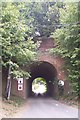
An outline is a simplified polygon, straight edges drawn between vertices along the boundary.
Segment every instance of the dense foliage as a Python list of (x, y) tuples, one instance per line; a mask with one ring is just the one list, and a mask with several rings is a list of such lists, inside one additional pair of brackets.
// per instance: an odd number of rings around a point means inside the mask
[(34, 27), (33, 34), (34, 37), (35, 35), (36, 31), (37, 32), (41, 35), (39, 36), (50, 36), (51, 32), (53, 32), (56, 28), (57, 26), (55, 25), (59, 23), (59, 19), (58, 8), (61, 7), (62, 4), (58, 5), (58, 4), (55, 3), (57, 2), (30, 2), (26, 4), (24, 9), (22, 9), (22, 12), (24, 12), (26, 16), (25, 17), (25, 18), (29, 18), (31, 20), (28, 22), (27, 23), (31, 28)]
[(11, 65), (12, 67), (12, 72), (10, 72), (16, 75), (14, 76), (19, 75), (16, 77), (21, 76), (22, 76), (23, 72), (25, 74), (21, 69), (19, 72), (20, 66), (26, 65), (24, 64), (29, 63), (32, 61), (34, 61), (36, 52), (35, 52), (38, 46), (39, 46), (38, 41), (36, 45), (32, 40), (36, 35), (43, 36), (49, 36), (53, 30), (54, 31), (56, 28), (56, 24), (60, 23), (59, 22), (59, 19), (58, 8), (61, 8), (62, 6), (62, 4), (56, 4), (56, 2), (21, 2), (23, 3), (17, 2), (8, 2), (10, 3), (5, 2), (7, 3), (2, 3), (2, 14), (1, 27), (0, 31), (2, 35), (1, 37), (2, 43), (2, 59), (3, 59), (2, 63), (4, 66), (8, 66)]
[(63, 9), (61, 8), (59, 9), (60, 15), (60, 24), (63, 26), (59, 29), (56, 29), (55, 34), (54, 32), (52, 36), (55, 38), (55, 42), (57, 43), (57, 47), (51, 50), (52, 53), (61, 55), (64, 58), (65, 62), (66, 69), (68, 72), (68, 76), (67, 80), (68, 78), (71, 82), (71, 86), (72, 85), (74, 91), (72, 91), (80, 95), (80, 71), (79, 73), (80, 67), (80, 59), (79, 61), (80, 57), (80, 26), (79, 22), (80, 14), (80, 4), (78, 3), (65, 3), (65, 7)]
[[(25, 33), (29, 30), (27, 29), (31, 29), (25, 24), (25, 20), (26, 21), (24, 17), (25, 17), (22, 13), (21, 15), (20, 9), (24, 7), (24, 4), (18, 4), (16, 7), (16, 4), (12, 3), (2, 3), (2, 15), (1, 26), (0, 30), (2, 37), (1, 35), (2, 45), (2, 62), (3, 66), (11, 66), (11, 73), (17, 77), (23, 76), (23, 74), (27, 75), (28, 78), (29, 74), (28, 73), (23, 71), (22, 69), (21, 71), (21, 66), (25, 65), (29, 63), (34, 60), (35, 60), (35, 58), (36, 52), (35, 52), (37, 48), (36, 44), (34, 44), (34, 43), (29, 36), (29, 34), (27, 39), (25, 39), (25, 36), (27, 36), (27, 33)], [(30, 19), (26, 20), (29, 21), (29, 20)]]

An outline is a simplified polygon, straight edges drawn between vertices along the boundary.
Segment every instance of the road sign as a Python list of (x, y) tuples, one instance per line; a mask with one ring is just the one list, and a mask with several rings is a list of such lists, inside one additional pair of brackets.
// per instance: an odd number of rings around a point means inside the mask
[(19, 85), (18, 83), (18, 89), (19, 91), (23, 90), (23, 85)]
[(23, 78), (18, 78), (18, 90), (21, 91), (23, 90)]
[(18, 78), (18, 84), (23, 84), (23, 78)]

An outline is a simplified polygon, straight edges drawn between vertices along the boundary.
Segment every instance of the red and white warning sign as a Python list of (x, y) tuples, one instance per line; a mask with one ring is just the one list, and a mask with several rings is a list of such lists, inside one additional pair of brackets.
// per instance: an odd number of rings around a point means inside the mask
[(21, 84), (20, 86), (18, 83), (18, 89), (19, 91), (23, 90), (23, 85)]
[(18, 78), (18, 90), (21, 91), (23, 90), (23, 78)]
[(23, 78), (18, 78), (18, 84), (23, 84)]

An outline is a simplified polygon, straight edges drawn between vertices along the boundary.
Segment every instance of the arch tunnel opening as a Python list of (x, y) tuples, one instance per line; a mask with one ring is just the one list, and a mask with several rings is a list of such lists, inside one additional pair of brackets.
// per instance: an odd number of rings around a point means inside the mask
[(54, 90), (55, 88), (54, 87), (57, 76), (57, 71), (55, 67), (50, 63), (45, 61), (38, 61), (40, 62), (36, 62), (30, 65), (30, 71), (31, 75), (30, 73), (31, 76), (27, 82), (28, 86), (27, 84), (27, 97), (33, 97), (34, 95), (32, 88), (32, 84), (35, 79), (37, 78), (41, 78), (45, 79), (46, 83), (46, 89), (47, 89), (46, 93), (44, 97), (53, 97), (54, 95)]
[(41, 77), (37, 77), (39, 78), (34, 79), (32, 83), (32, 91), (35, 97), (42, 96), (44, 96), (46, 94), (47, 90), (47, 84), (45, 79)]

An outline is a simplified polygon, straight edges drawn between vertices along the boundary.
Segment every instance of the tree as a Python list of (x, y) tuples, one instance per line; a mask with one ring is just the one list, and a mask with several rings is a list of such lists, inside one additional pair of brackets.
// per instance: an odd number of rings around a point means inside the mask
[[(25, 65), (29, 63), (34, 60), (35, 60), (36, 51), (37, 47), (37, 44), (34, 44), (34, 43), (29, 36), (27, 37), (29, 38), (25, 39), (27, 29), (28, 31), (28, 27), (25, 23), (25, 19), (21, 19), (21, 15), (20, 8), (22, 7), (21, 4), (18, 4), (18, 6), (15, 6), (17, 5), (11, 2), (8, 3), (2, 3), (2, 15), (1, 26), (0, 30), (2, 37), (1, 35), (2, 45), (2, 65), (6, 67), (8, 67), (8, 71), (7, 86), (6, 92), (7, 98), (8, 99), (10, 98), (11, 82), (11, 76), (13, 76), (17, 78), (19, 77), (23, 77), (23, 75), (28, 76), (26, 77), (30, 77), (30, 74), (27, 72), (21, 69), (21, 66)], [(22, 17), (24, 18), (23, 14)], [(1, 43), (0, 45), (1, 47)]]
[[(59, 20), (58, 7), (62, 7), (61, 5), (57, 5), (56, 2), (30, 2), (24, 6), (26, 7), (22, 9), (22, 12), (25, 14), (26, 24), (32, 28), (34, 28), (33, 33), (33, 35), (31, 32), (31, 35), (36, 36), (34, 34), (36, 33), (34, 32), (39, 32), (40, 34), (40, 36), (45, 36), (49, 37), (52, 31), (53, 32), (56, 28), (57, 27), (56, 24), (59, 24)], [(31, 20), (27, 22), (28, 17), (30, 19)]]
[(80, 96), (80, 81), (79, 83), (80, 75), (80, 71), (79, 73), (80, 65), (80, 59), (79, 61), (80, 55), (80, 26), (79, 22), (80, 14), (79, 10), (80, 6), (80, 2), (78, 3), (65, 3), (65, 7), (63, 9), (61, 8), (59, 9), (60, 13), (60, 22), (62, 25), (63, 26), (59, 29), (56, 29), (55, 34), (54, 32), (52, 36), (55, 38), (55, 42), (57, 43), (57, 47), (51, 50), (54, 54), (58, 54), (62, 56), (64, 58), (65, 62), (66, 65), (65, 65), (68, 72), (68, 78), (66, 79), (69, 79), (73, 88), (74, 91), (73, 92)]

